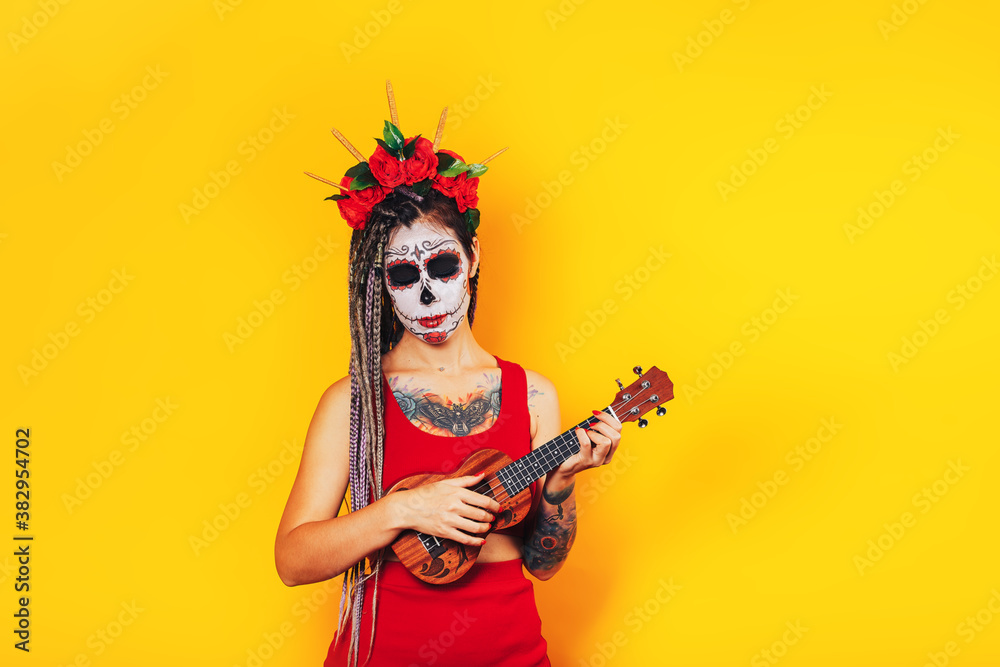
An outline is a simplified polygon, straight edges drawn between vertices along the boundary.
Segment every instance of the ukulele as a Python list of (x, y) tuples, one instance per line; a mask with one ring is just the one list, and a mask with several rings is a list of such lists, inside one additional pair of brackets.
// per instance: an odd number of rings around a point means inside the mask
[[(445, 474), (423, 473), (407, 476), (393, 485), (385, 494), (406, 490), (447, 479), (485, 472), (484, 478), (471, 490), (496, 500), (502, 506), (495, 525), (488, 530), (515, 525), (524, 519), (531, 507), (530, 484), (556, 468), (580, 450), (580, 442), (574, 432), (576, 428), (588, 428), (598, 421), (597, 416), (590, 416), (523, 457), (513, 461), (507, 454), (495, 449), (480, 449), (470, 454), (454, 471)], [(458, 580), (477, 560), (481, 546), (472, 546), (406, 528), (391, 544), (391, 548), (404, 566), (418, 578), (429, 583), (442, 584)], [(636, 421), (641, 429), (649, 423), (643, 416), (655, 407), (659, 417), (667, 411), (660, 404), (673, 399), (673, 384), (665, 373), (652, 366), (644, 375), (640, 366), (632, 369), (640, 377), (626, 388), (616, 379), (619, 389), (612, 403), (602, 411), (615, 417), (622, 423)]]

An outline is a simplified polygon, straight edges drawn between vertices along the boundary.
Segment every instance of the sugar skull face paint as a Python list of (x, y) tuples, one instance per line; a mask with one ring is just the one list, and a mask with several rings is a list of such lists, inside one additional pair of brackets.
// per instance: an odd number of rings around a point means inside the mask
[(432, 344), (444, 342), (460, 325), (467, 313), (469, 305), (469, 277), (470, 263), (458, 240), (425, 222), (417, 220), (410, 228), (400, 227), (394, 231), (385, 254), (385, 283), (397, 315), (403, 326), (420, 339)]

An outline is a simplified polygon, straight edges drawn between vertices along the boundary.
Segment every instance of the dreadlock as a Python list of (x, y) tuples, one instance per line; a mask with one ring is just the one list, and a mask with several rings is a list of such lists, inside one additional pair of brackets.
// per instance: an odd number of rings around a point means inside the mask
[[(468, 258), (472, 257), (474, 232), (470, 230), (454, 199), (434, 190), (419, 199), (398, 189), (387, 194), (384, 200), (374, 206), (363, 230), (354, 230), (350, 241), (348, 291), (351, 356), (350, 362), (351, 394), (349, 462), (349, 494), (351, 512), (356, 511), (383, 497), (382, 480), (384, 445), (384, 403), (381, 356), (391, 350), (402, 338), (404, 327), (395, 314), (383, 279), (385, 250), (393, 231), (401, 226), (410, 227), (414, 222), (422, 219), (443, 227), (456, 237)], [(341, 640), (348, 615), (352, 620), (352, 630), (348, 652), (352, 667), (357, 664), (361, 618), (367, 580), (374, 577), (371, 638), (366, 663), (370, 657), (374, 639), (379, 574), (384, 558), (384, 550), (380, 549), (368, 572), (363, 558), (350, 567), (344, 577), (338, 620), (337, 643)], [(467, 315), (470, 328), (474, 322), (480, 268), (470, 280), (470, 302)]]

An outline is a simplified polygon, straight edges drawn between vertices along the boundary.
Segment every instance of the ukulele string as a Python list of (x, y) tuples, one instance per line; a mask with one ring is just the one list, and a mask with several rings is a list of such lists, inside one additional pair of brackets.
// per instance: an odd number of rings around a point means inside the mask
[[(483, 495), (487, 495), (485, 491), (489, 491), (495, 493), (492, 484), (489, 480), (483, 480), (480, 484), (470, 490), (472, 490)], [(620, 408), (632, 400), (633, 399), (628, 399), (616, 404), (611, 404), (610, 407), (617, 413), (619, 408)], [(594, 421), (587, 426), (595, 424), (599, 420), (596, 415), (588, 419), (593, 419)], [(496, 499), (496, 495), (489, 495), (490, 498)], [(483, 485), (487, 485), (484, 491)]]

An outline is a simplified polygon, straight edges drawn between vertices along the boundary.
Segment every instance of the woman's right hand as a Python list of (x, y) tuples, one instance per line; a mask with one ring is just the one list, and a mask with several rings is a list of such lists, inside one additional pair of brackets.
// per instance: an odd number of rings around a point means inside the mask
[(481, 546), (483, 538), (463, 532), (479, 533), (486, 532), (497, 514), (502, 509), (500, 504), (492, 498), (465, 488), (483, 480), (483, 474), (452, 478), (389, 494), (388, 498), (395, 498), (395, 508), (403, 527), (472, 546)]

